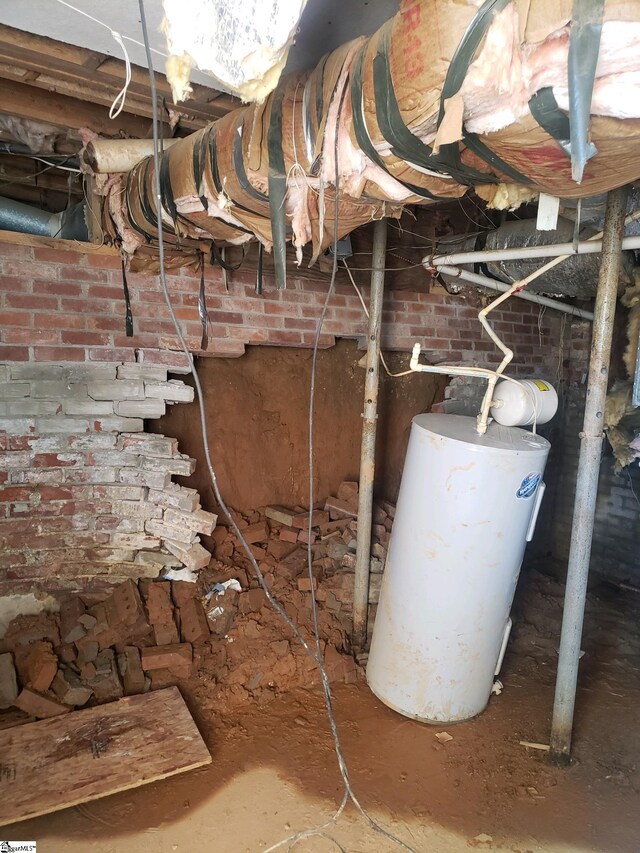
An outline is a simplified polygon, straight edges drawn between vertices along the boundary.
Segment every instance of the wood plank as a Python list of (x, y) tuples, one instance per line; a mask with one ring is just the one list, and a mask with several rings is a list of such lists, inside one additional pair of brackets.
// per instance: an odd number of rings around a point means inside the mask
[(137, 117), (123, 112), (114, 120), (110, 120), (106, 107), (62, 95), (54, 94), (23, 83), (12, 81), (2, 87), (2, 97), (0, 101), (0, 112), (50, 124), (66, 129), (77, 129), (81, 127), (89, 127), (96, 132), (108, 136), (116, 136), (122, 131), (135, 138), (145, 138), (151, 127), (150, 119)]
[(39, 235), (0, 230), (0, 244), (5, 243), (39, 248), (43, 247), (78, 252), (85, 254), (96, 254), (120, 258), (120, 252), (113, 247), (94, 243), (47, 237)]
[(78, 711), (63, 716), (27, 724), (0, 732), (0, 826), (38, 816), (142, 785), (209, 764), (212, 759), (178, 689), (173, 687), (159, 691), (128, 697), (115, 702)]

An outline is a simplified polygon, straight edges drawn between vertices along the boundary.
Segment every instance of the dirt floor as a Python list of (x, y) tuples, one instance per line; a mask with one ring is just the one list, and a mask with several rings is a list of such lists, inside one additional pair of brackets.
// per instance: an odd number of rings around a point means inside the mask
[[(505, 687), (480, 717), (468, 723), (446, 727), (454, 739), (442, 745), (434, 736), (439, 730), (404, 718), (383, 706), (369, 691), (363, 679), (334, 687), (336, 714), (354, 789), (372, 816), (418, 852), (487, 849), (507, 851), (593, 851), (634, 853), (640, 849), (640, 730), (636, 723), (640, 694), (640, 641), (637, 630), (640, 596), (601, 585), (590, 590), (576, 718), (573, 765), (565, 769), (550, 765), (545, 753), (523, 747), (519, 740), (548, 742), (561, 611), (562, 585), (546, 576), (529, 571), (515, 607), (515, 629), (501, 677)], [(187, 699), (214, 756), (211, 767), (4, 829), (3, 834), (14, 839), (36, 839), (44, 853), (211, 851), (229, 853), (265, 850), (290, 834), (329, 819), (341, 797), (342, 787), (319, 689), (296, 689), (260, 706), (250, 701), (218, 717), (194, 695)], [(322, 853), (341, 849), (350, 853), (381, 853), (401, 849), (369, 829), (351, 806), (336, 825), (327, 829), (340, 846), (325, 838), (303, 840), (294, 850)]]

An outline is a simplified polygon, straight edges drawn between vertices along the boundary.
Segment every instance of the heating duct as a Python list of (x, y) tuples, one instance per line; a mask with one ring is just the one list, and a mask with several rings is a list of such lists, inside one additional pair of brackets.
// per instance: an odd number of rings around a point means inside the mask
[[(312, 262), (332, 243), (336, 172), (334, 146), (337, 134), (339, 185), (337, 238), (374, 218), (399, 215), (403, 206), (462, 196), (471, 185), (484, 193), (503, 183), (532, 196), (541, 191), (567, 198), (591, 196), (637, 179), (640, 165), (640, 0), (608, 0), (601, 10), (604, 19), (599, 29), (599, 60), (591, 81), (592, 93), (588, 145), (578, 138), (584, 131), (570, 107), (585, 90), (585, 77), (567, 71), (574, 35), (571, 0), (488, 0), (481, 6), (444, 0), (403, 0), (399, 12), (370, 38), (357, 38), (324, 57), (312, 71), (286, 77), (263, 103), (242, 107), (177, 143), (162, 155), (160, 171), (165, 242), (181, 252), (198, 253), (200, 240), (235, 246), (256, 238), (270, 251), (273, 245), (278, 286), (285, 284), (284, 241), (292, 239), (301, 262), (302, 245), (313, 243)], [(131, 256), (139, 247), (157, 242), (153, 160), (147, 157), (125, 175), (110, 175), (101, 189), (109, 198), (103, 209), (103, 230)], [(572, 179), (572, 159), (579, 150), (586, 159), (580, 184)]]

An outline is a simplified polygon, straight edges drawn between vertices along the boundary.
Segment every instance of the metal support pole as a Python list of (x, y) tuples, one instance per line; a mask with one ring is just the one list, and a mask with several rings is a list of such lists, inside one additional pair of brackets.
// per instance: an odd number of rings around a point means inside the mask
[(594, 320), (584, 417), (577, 476), (565, 598), (551, 734), (551, 755), (557, 760), (569, 760), (581, 642), (603, 436), (604, 409), (607, 389), (611, 346), (619, 277), (628, 188), (624, 187), (610, 192), (607, 199), (602, 256), (594, 313)]
[(364, 403), (360, 466), (356, 561), (354, 584), (353, 622), (354, 626), (353, 639), (355, 648), (363, 649), (366, 644), (369, 588), (371, 537), (375, 464), (375, 452), (379, 374), (380, 338), (384, 287), (387, 228), (386, 218), (375, 222), (373, 238), (371, 286), (367, 346)]

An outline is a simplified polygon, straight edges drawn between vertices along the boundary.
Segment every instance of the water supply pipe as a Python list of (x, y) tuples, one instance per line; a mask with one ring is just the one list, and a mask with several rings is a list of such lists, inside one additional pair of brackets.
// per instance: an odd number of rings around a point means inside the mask
[[(583, 242), (579, 242), (576, 247), (571, 243), (522, 247), (517, 248), (461, 252), (444, 255), (439, 255), (423, 259), (423, 263), (427, 268), (445, 265), (455, 266), (461, 264), (466, 264), (535, 258), (563, 256), (563, 258), (578, 254), (597, 254), (602, 250), (603, 240), (590, 239)], [(623, 238), (621, 250), (640, 250), (640, 236), (630, 236)]]
[[(505, 293), (510, 289), (510, 285), (494, 279), (453, 266), (438, 264), (438, 272), (446, 276), (457, 278), (479, 286)], [(585, 320), (593, 321), (593, 313), (552, 298), (524, 291), (513, 294), (521, 299), (539, 304)]]
[(628, 188), (624, 187), (610, 192), (607, 200), (601, 265), (597, 292), (584, 417), (577, 476), (569, 557), (550, 744), (551, 755), (557, 760), (568, 761), (570, 752), (581, 643), (603, 437), (603, 424), (620, 266)]
[(354, 647), (361, 649), (366, 647), (371, 553), (371, 540), (377, 418), (377, 406), (379, 382), (380, 341), (384, 287), (387, 228), (386, 218), (375, 222), (373, 237), (371, 285), (367, 345), (359, 488), (356, 560), (354, 582), (353, 633)]

